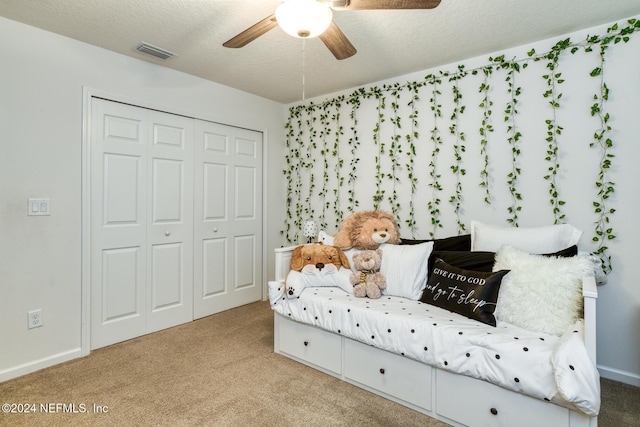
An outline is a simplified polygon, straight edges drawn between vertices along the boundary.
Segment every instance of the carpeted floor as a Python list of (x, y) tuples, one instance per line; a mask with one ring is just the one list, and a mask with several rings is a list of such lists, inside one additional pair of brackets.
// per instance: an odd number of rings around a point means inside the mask
[[(35, 404), (36, 413), (0, 413), (0, 425), (7, 426), (263, 426), (408, 426), (441, 427), (443, 423), (278, 355), (273, 353), (273, 314), (267, 302), (258, 302), (180, 326), (94, 351), (88, 356), (17, 378), (0, 384), (0, 403)], [(600, 427), (640, 426), (640, 389), (603, 379), (603, 406), (599, 420)]]

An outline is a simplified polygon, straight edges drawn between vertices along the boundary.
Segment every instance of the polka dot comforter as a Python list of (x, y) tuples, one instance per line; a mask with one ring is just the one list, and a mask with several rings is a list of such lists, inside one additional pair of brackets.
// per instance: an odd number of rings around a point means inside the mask
[(277, 282), (269, 282), (269, 295), (272, 309), (284, 316), (424, 363), (445, 370), (484, 380), (508, 389), (539, 399), (552, 402), (594, 416), (598, 414), (600, 406), (600, 391), (598, 371), (588, 355), (583, 342), (583, 323), (578, 322), (562, 336), (548, 335), (530, 331), (502, 322), (493, 327), (428, 304), (399, 297), (383, 296), (379, 299), (358, 298), (336, 287), (306, 288), (298, 298), (288, 299), (284, 294), (284, 286)]

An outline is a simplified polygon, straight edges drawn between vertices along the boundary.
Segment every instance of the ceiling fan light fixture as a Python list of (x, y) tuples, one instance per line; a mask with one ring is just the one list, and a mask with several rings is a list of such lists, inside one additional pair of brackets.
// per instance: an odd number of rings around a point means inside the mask
[(310, 38), (319, 36), (328, 28), (332, 21), (332, 13), (331, 9), (315, 0), (287, 0), (278, 7), (275, 13), (278, 24), (286, 33), (294, 37), (303, 38)]

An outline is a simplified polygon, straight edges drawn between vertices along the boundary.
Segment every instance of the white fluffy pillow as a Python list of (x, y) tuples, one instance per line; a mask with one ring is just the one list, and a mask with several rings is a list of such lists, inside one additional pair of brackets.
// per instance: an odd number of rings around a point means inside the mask
[(532, 255), (510, 246), (505, 246), (496, 253), (493, 271), (510, 270), (502, 282), (495, 312), (496, 319), (533, 331), (556, 335), (561, 335), (581, 317), (582, 309), (582, 277), (593, 273), (593, 267), (588, 260), (576, 257), (567, 258)]
[(549, 226), (533, 227), (506, 227), (486, 224), (478, 221), (471, 221), (470, 227), (471, 241), (471, 250), (496, 252), (504, 245), (509, 245), (524, 251), (535, 254), (546, 254), (553, 253), (577, 244), (583, 232), (568, 224), (561, 224)]
[(427, 283), (428, 269), (428, 259), (433, 248), (433, 241), (415, 245), (400, 245), (384, 244), (379, 247), (383, 251), (381, 267), (381, 273), (386, 277), (387, 287), (383, 292), (384, 295), (389, 295), (408, 298), (414, 300), (419, 300)]

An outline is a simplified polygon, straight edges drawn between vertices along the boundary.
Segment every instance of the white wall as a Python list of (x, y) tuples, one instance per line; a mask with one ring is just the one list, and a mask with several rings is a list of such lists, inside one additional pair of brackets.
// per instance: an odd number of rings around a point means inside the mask
[[(0, 51), (3, 57), (0, 72), (0, 334), (0, 381), (46, 366), (78, 356), (81, 344), (82, 234), (82, 160), (83, 86), (110, 93), (150, 106), (196, 117), (265, 132), (267, 167), (266, 193), (270, 194), (265, 204), (269, 224), (267, 239), (268, 277), (273, 277), (273, 248), (282, 244), (279, 229), (283, 213), (284, 198), (281, 174), (283, 158), (282, 142), (284, 109), (280, 104), (198, 78), (101, 49), (9, 20), (0, 17)], [(27, 217), (27, 199), (49, 197), (51, 216)], [(27, 330), (27, 311), (41, 308), (44, 327)]]
[[(638, 290), (636, 266), (640, 233), (635, 217), (640, 207), (640, 140), (640, 34), (634, 34), (628, 44), (611, 45), (607, 52), (604, 76), (611, 92), (605, 110), (612, 115), (613, 163), (608, 180), (615, 182), (615, 192), (608, 202), (616, 211), (609, 223), (617, 237), (607, 243), (612, 260), (613, 271), (608, 277), (608, 283), (599, 287), (597, 345), (599, 370), (603, 376), (640, 386), (640, 294)], [(598, 64), (598, 55), (581, 52), (571, 56), (568, 52), (560, 61), (558, 70), (566, 81), (558, 88), (563, 94), (557, 114), (558, 124), (565, 127), (559, 141), (561, 170), (558, 180), (566, 221), (585, 231), (579, 245), (581, 250), (592, 251), (597, 247), (592, 241), (596, 216), (592, 203), (596, 199), (600, 152), (589, 145), (600, 122), (589, 114), (594, 94), (599, 92), (599, 80), (588, 75)], [(512, 204), (505, 177), (511, 170), (511, 146), (506, 143), (507, 135), (503, 120), (507, 98), (504, 72), (495, 71), (492, 77), (493, 123), (495, 131), (489, 138), (493, 201), (490, 206), (483, 202), (484, 190), (478, 186), (483, 160), (479, 152), (480, 94), (478, 90), (483, 75), (465, 78), (460, 83), (466, 108), (459, 125), (466, 137), (462, 166), (468, 171), (462, 179), (464, 199), (460, 219), (468, 227), (473, 219), (500, 225), (508, 225), (508, 207)], [(554, 218), (549, 200), (549, 182), (543, 178), (550, 165), (545, 159), (547, 147), (545, 119), (554, 114), (542, 95), (547, 88), (542, 75), (548, 73), (545, 61), (529, 64), (527, 70), (516, 75), (516, 85), (524, 88), (519, 100), (518, 128), (521, 132), (519, 166), (523, 169), (518, 188), (523, 196), (518, 224), (523, 227), (553, 224)], [(433, 147), (429, 134), (434, 125), (430, 108), (430, 86), (420, 91), (420, 139), (417, 143), (416, 172), (419, 176), (418, 192), (415, 198), (418, 226), (413, 237), (426, 239), (433, 230), (427, 204), (434, 197), (428, 173)], [(362, 99), (357, 118), (357, 128), (360, 145), (356, 154), (359, 159), (355, 191), (361, 209), (372, 209), (375, 190), (375, 156), (378, 151), (373, 139), (373, 132), (378, 116), (376, 98)], [(449, 168), (452, 163), (454, 138), (448, 134), (449, 118), (453, 109), (450, 84), (443, 78), (441, 102), (443, 115), (438, 125), (444, 143), (439, 154), (438, 169), (443, 190), (439, 192), (442, 228), (434, 231), (437, 238), (458, 234), (455, 212), (448, 198), (455, 193), (455, 177)], [(302, 168), (301, 195), (292, 199), (302, 201), (300, 212), (314, 211), (314, 219), (321, 222), (323, 201), (319, 197), (323, 181), (322, 139), (316, 139), (317, 148), (310, 148), (309, 132), (304, 124), (309, 116), (302, 114), (303, 141), (302, 156), (311, 153), (313, 168)], [(558, 40), (568, 37), (574, 42), (585, 40), (587, 35), (606, 34), (606, 25), (552, 40), (548, 40), (491, 55), (505, 54), (505, 58), (525, 58), (532, 48), (539, 53), (547, 52)], [(335, 231), (333, 189), (340, 187), (340, 210), (347, 210), (347, 184), (338, 187), (335, 169), (338, 159), (328, 155), (327, 231)], [(350, 107), (342, 101), (340, 125), (345, 128), (338, 147), (343, 162), (342, 177), (350, 171), (351, 148), (348, 144), (352, 122), (348, 119)], [(411, 193), (405, 167), (398, 170), (400, 181), (395, 187), (402, 207), (397, 215), (406, 220)], [(443, 71), (456, 71), (458, 64), (378, 82), (374, 87), (412, 81), (423, 81), (426, 75)], [(385, 119), (380, 136), (389, 148), (393, 131), (390, 125), (392, 97), (387, 93)], [(403, 135), (410, 132), (408, 97), (403, 97), (399, 103)], [(487, 65), (490, 54), (463, 62), (466, 70)], [(380, 209), (392, 210), (387, 198), (393, 191), (392, 181), (384, 178), (381, 186), (387, 191)], [(353, 89), (309, 100), (304, 104), (320, 104), (339, 95), (351, 95)], [(382, 156), (383, 172), (389, 172), (389, 156)], [(404, 167), (407, 151), (406, 144), (399, 161)], [(335, 137), (332, 132), (327, 139), (332, 151)], [(314, 126), (319, 133), (319, 111)], [(402, 236), (412, 237), (405, 226)], [(294, 119), (295, 135), (299, 131)], [(315, 182), (315, 188), (310, 188), (309, 182)]]

